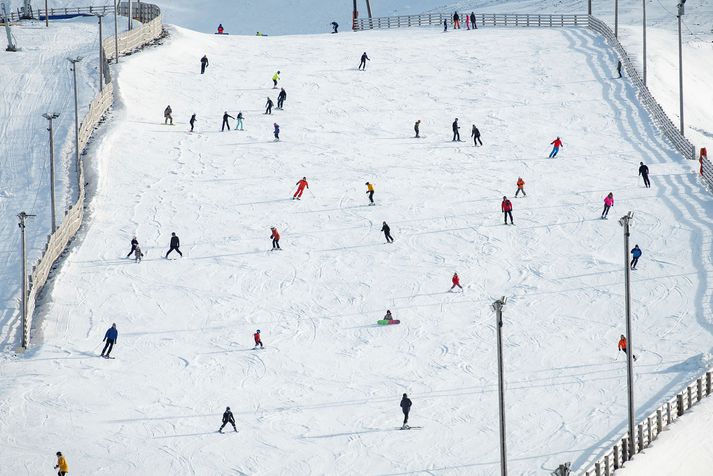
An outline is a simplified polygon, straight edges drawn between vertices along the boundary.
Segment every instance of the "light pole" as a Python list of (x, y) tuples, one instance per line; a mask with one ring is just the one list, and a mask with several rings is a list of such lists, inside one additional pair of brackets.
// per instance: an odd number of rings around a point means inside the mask
[(75, 164), (77, 171), (77, 181), (82, 180), (79, 176), (79, 142), (78, 133), (79, 129), (78, 116), (78, 102), (77, 81), (76, 64), (82, 60), (82, 57), (78, 57), (74, 59), (68, 57), (68, 61), (71, 63), (71, 67), (73, 74), (74, 104), (74, 114), (75, 122), (74, 126), (75, 138)]
[(49, 17), (48, 6), (48, 0), (45, 0), (44, 4), (45, 6), (45, 17), (46, 27), (49, 27), (49, 23), (48, 21)]
[(677, 17), (678, 21), (679, 64), (679, 91), (680, 113), (680, 133), (685, 136), (684, 127), (684, 114), (683, 91), (683, 77), (682, 46), (682, 40), (681, 29), (682, 17), (684, 14), (684, 5), (687, 0), (680, 0), (680, 3), (677, 5), (678, 11)]
[(131, 0), (129, 0), (127, 1), (128, 5), (128, 25), (127, 29), (130, 30), (134, 29), (133, 28), (132, 21), (132, 5)]
[(632, 459), (636, 452), (635, 419), (634, 399), (633, 376), (633, 352), (631, 321), (630, 271), (629, 258), (630, 221), (634, 217), (631, 211), (619, 220), (619, 224), (623, 227), (624, 231), (625, 271), (625, 298), (626, 332), (627, 378), (628, 396), (628, 415), (629, 439), (628, 460)]
[(59, 117), (59, 113), (45, 113), (41, 115), (49, 121), (49, 127), (48, 127), (50, 143), (50, 172), (51, 206), (51, 231), (53, 234), (56, 229), (56, 217), (55, 194), (55, 180), (54, 157), (53, 128), (53, 120)]
[(592, 16), (592, 0), (588, 0), (588, 15)]
[(114, 12), (114, 35), (115, 57), (115, 63), (119, 63), (119, 58), (118, 35), (118, 16), (119, 0), (115, 0), (114, 7), (115, 7)]
[(499, 403), (500, 443), (501, 476), (507, 476), (506, 439), (505, 414), (504, 395), (504, 383), (503, 368), (502, 345), (502, 339), (501, 332), (503, 323), (502, 320), (502, 312), (503, 308), (506, 303), (506, 298), (503, 297), (493, 303), (492, 308), (496, 314), (497, 353), (498, 361), (498, 381)]
[(645, 86), (647, 83), (647, 52), (646, 29), (646, 0), (642, 0), (643, 22), (643, 81)]
[(94, 13), (98, 17), (99, 31), (99, 88), (101, 93), (103, 90), (104, 80), (103, 75), (104, 77), (103, 67), (104, 69), (104, 61), (103, 40), (102, 19), (105, 14)]
[(618, 37), (618, 0), (615, 0), (615, 37), (619, 38)]
[(22, 348), (26, 349), (28, 344), (25, 330), (27, 322), (27, 300), (28, 296), (27, 287), (27, 271), (26, 251), (25, 228), (25, 219), (28, 217), (33, 217), (36, 215), (28, 215), (23, 211), (17, 215), (19, 220), (18, 225), (21, 231), (21, 252), (22, 266), (21, 264), (22, 299), (21, 316)]

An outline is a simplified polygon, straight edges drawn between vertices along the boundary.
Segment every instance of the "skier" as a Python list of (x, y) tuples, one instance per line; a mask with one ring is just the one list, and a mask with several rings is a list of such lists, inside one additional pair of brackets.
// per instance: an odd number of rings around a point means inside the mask
[(229, 423), (231, 424), (234, 429), (235, 433), (236, 432), (238, 431), (236, 427), (234, 417), (230, 409), (230, 407), (226, 407), (226, 409), (223, 415), (222, 420), (222, 425), (219, 430), (219, 433), (222, 433), (223, 428)]
[(170, 124), (173, 125), (172, 118), (172, 110), (170, 105), (169, 105), (165, 108), (164, 113), (164, 117), (165, 119), (164, 124), (166, 125), (170, 120)]
[(460, 18), (458, 13), (456, 11), (453, 16), (453, 29), (460, 29)]
[(205, 74), (204, 73), (206, 69), (209, 65), (208, 57), (205, 55), (201, 58), (201, 74)]
[(390, 233), (390, 228), (388, 224), (384, 221), (383, 224), (381, 231), (383, 232), (387, 241), (387, 243), (393, 243), (394, 240)]
[(275, 249), (280, 250), (279, 242), (280, 238), (280, 235), (278, 231), (275, 227), (271, 227), (271, 234), (270, 238), (272, 239), (272, 249), (275, 250)]
[(273, 85), (273, 89), (277, 89), (277, 85), (279, 80), (280, 80), (280, 76), (278, 76), (282, 73), (278, 70), (272, 77)]
[(276, 123), (273, 124), (274, 130), (274, 141), (278, 141), (280, 140), (279, 136), (280, 130), (280, 126)]
[(506, 198), (508, 197), (504, 196), (501, 205), (501, 209), (504, 214), (504, 223), (507, 224), (507, 219), (509, 215), (511, 222), (512, 226), (514, 223), (512, 213), (513, 206), (511, 201)]
[(129, 258), (134, 252), (139, 243), (138, 242), (137, 238), (134, 236), (131, 241), (131, 249), (129, 253), (127, 254), (126, 258)]
[(515, 195), (516, 199), (521, 191), (526, 198), (526, 194), (524, 188), (525, 182), (520, 176), (517, 181), (517, 189)]
[(227, 111), (225, 111), (223, 116), (222, 125), (221, 131), (224, 131), (227, 126), (228, 131), (230, 131), (230, 127), (229, 125), (228, 118), (236, 119), (233, 116), (229, 115)]
[(550, 154), (548, 158), (553, 158), (557, 155), (560, 148), (561, 147), (563, 147), (563, 143), (560, 138), (561, 137), (557, 137), (554, 141), (551, 142), (551, 145), (553, 145), (553, 149)]
[(254, 335), (255, 348), (257, 348), (259, 344), (260, 348), (264, 348), (263, 344), (261, 340), (261, 331), (258, 329)]
[(636, 267), (638, 263), (638, 261), (642, 254), (642, 252), (637, 243), (634, 248), (631, 251), (632, 256), (632, 260), (630, 265), (632, 270), (636, 270)]
[(404, 393), (401, 401), (400, 406), (404, 415), (404, 420), (401, 429), (409, 429), (408, 424), (407, 426), (409, 414), (412, 404), (411, 400), (408, 398), (406, 393)]
[(474, 12), (471, 12), (470, 16), (470, 20), (472, 27), (472, 29), (477, 29), (476, 18)]
[(465, 17), (465, 21), (467, 29), (468, 30), (470, 30), (470, 19), (469, 15), (466, 14)]
[(295, 199), (300, 200), (305, 188), (309, 189), (309, 185), (305, 177), (304, 176), (301, 180), (296, 183), (297, 189), (294, 194), (292, 199), (294, 200)]
[(447, 32), (448, 26), (447, 20), (445, 19), (443, 20), (444, 30), (442, 31)]
[(383, 319), (384, 320), (386, 320), (390, 321), (394, 320), (392, 314), (390, 310), (387, 310), (385, 315)]
[(137, 245), (134, 252), (135, 256), (135, 261), (136, 263), (141, 262), (142, 259), (144, 255), (140, 248), (137, 243)]
[(101, 357), (110, 358), (110, 354), (113, 348), (113, 347), (117, 340), (118, 336), (118, 331), (114, 322), (111, 327), (106, 332), (103, 341), (107, 342), (106, 343), (101, 353)]
[(194, 112), (191, 117), (189, 121), (190, 127), (191, 127), (190, 132), (193, 132), (194, 128), (194, 125), (197, 120), (196, 118), (196, 114)]
[(170, 248), (166, 254), (165, 257), (167, 259), (170, 253), (175, 250), (182, 257), (182, 253), (179, 248), (180, 247), (180, 243), (179, 239), (176, 235), (175, 232), (172, 232), (171, 237), (170, 244)]
[(463, 290), (462, 285), (461, 287), (459, 277), (457, 273), (454, 273), (453, 277), (452, 278), (452, 286), (449, 291), (449, 292), (453, 290), (456, 286)]
[(243, 125), (243, 113), (240, 111), (237, 116), (236, 119), (236, 124), (235, 128), (236, 132), (238, 130), (242, 131), (244, 130)]
[(268, 114), (271, 115), (272, 108), (274, 103), (273, 102), (269, 97), (267, 97), (266, 108), (265, 114), (268, 115)]
[(224, 29), (222, 25), (223, 24), (219, 24), (218, 28), (217, 29), (217, 33), (222, 35), (224, 33)]
[(621, 61), (618, 61), (617, 65), (617, 69), (618, 77), (617, 79), (622, 78), (622, 65)]
[[(627, 353), (627, 340), (625, 336), (621, 334), (618, 344), (618, 348), (620, 352), (623, 351), (626, 355)], [(636, 361), (636, 356), (632, 355), (633, 360)]]
[(459, 133), (460, 128), (458, 124), (458, 119), (457, 117), (453, 123), (452, 122), (453, 137), (452, 141), (456, 141), (460, 142), (461, 141)]
[(366, 182), (365, 184), (367, 187), (367, 191), (366, 193), (370, 196), (368, 197), (370, 201), (369, 205), (375, 205), (375, 203), (373, 199), (374, 193), (375, 192), (374, 187), (370, 182)]
[(65, 458), (60, 451), (56, 452), (57, 459), (57, 463), (54, 468), (58, 470), (58, 476), (63, 476), (67, 475), (68, 471), (68, 466), (67, 462)]
[(415, 135), (416, 133), (415, 138), (420, 138), (420, 126), (421, 120), (417, 120), (414, 125)]
[(476, 126), (477, 125), (473, 124), (471, 137), (473, 138), (474, 142), (474, 146), (477, 146), (479, 142), (481, 146), (483, 145), (481, 140), (480, 139), (480, 132)]
[(610, 209), (614, 204), (614, 202), (613, 193), (610, 192), (604, 199), (604, 207), (601, 216), (602, 219), (606, 219), (608, 215), (608, 213)]
[(365, 51), (361, 56), (360, 64), (358, 68), (360, 70), (364, 70), (365, 72), (366, 62), (367, 60), (370, 61), (370, 59)]
[(331, 24), (332, 28), (333, 28), (333, 32), (331, 33), (335, 34), (338, 33), (338, 28), (339, 26), (337, 22), (333, 21)]
[(650, 182), (648, 177), (649, 173), (649, 168), (642, 162), (640, 162), (639, 173), (640, 176), (642, 176), (644, 183), (646, 188), (650, 188)]
[(277, 101), (277, 109), (282, 110), (283, 108), (284, 102), (286, 99), (287, 94), (283, 87), (281, 90), (278, 96)]

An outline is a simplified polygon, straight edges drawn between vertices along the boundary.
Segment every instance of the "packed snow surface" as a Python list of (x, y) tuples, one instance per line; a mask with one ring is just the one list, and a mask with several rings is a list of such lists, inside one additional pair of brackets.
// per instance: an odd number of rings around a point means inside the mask
[[(567, 460), (577, 469), (609, 447), (626, 426), (625, 364), (615, 347), (623, 331), (623, 237), (616, 218), (633, 210), (632, 241), (645, 251), (632, 283), (637, 407), (642, 417), (698, 372), (711, 345), (711, 235), (713, 199), (702, 187), (691, 163), (681, 159), (654, 128), (627, 81), (611, 79), (616, 59), (601, 39), (585, 29), (533, 30), (491, 29), (453, 35), (427, 30), (293, 37), (216, 37), (173, 28), (167, 45), (134, 55), (117, 68), (118, 103), (109, 128), (93, 149), (97, 188), (81, 241), (70, 251), (38, 314), (42, 322), (35, 347), (17, 359), (5, 355), (0, 370), (0, 435), (5, 471), (14, 475), (45, 472), (56, 449), (65, 452), (73, 474), (488, 474), (498, 471), (496, 364), (493, 300), (505, 294), (504, 344), (509, 463), (512, 474), (544, 474)], [(262, 115), (266, 97), (277, 98), (269, 80), (278, 68), (288, 95), (285, 110)], [(114, 360), (100, 360), (101, 338), (113, 321), (120, 331)], [(247, 131), (219, 132), (221, 114), (244, 112)], [(414, 402), (410, 424), (424, 428), (402, 432), (399, 399), (405, 391)], [(232, 407), (241, 433), (217, 435), (222, 410)], [(515, 226), (503, 226), (499, 205), (504, 194), (514, 201)], [(147, 255), (140, 265), (124, 257), (135, 233)], [(164, 259), (171, 231), (180, 237), (184, 258)], [(290, 201), (295, 182), (305, 175), (311, 186), (301, 201)], [(642, 159), (651, 167), (653, 188), (645, 189), (636, 172)], [(600, 220), (602, 199), (610, 191), (617, 200), (608, 220)], [(280, 229), (283, 252), (269, 252), (270, 225)], [(548, 160), (549, 142), (559, 135), (565, 144), (557, 159)], [(479, 125), (485, 146), (474, 148), (468, 137), (471, 124)], [(390, 223), (396, 243), (386, 245), (379, 230), (383, 221)], [(465, 292), (447, 293), (452, 273), (458, 271)], [(450, 124), (458, 116), (464, 142), (451, 142)], [(367, 206), (365, 181), (375, 183), (377, 206)], [(512, 198), (519, 175), (526, 181), (527, 198)], [(401, 325), (376, 327), (387, 308)], [(164, 127), (162, 111), (170, 103), (177, 125)], [(265, 350), (252, 350), (252, 333), (261, 328)], [(205, 53), (212, 63), (204, 76), (199, 74), (199, 59)], [(355, 69), (363, 51), (371, 58), (364, 73)], [(281, 143), (271, 140), (274, 121), (282, 126)], [(422, 140), (412, 138), (414, 120), (421, 119)], [(187, 133), (190, 114), (198, 114), (197, 132)]]

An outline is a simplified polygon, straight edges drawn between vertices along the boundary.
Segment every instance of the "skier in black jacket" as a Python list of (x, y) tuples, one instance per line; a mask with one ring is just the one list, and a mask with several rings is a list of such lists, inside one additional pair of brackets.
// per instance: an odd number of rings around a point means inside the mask
[(197, 120), (196, 118), (196, 114), (194, 112), (191, 117), (189, 121), (189, 123), (191, 127), (190, 131), (193, 132), (194, 128), (194, 125)]
[(461, 141), (459, 133), (460, 128), (458, 124), (458, 119), (457, 117), (453, 123), (452, 122), (453, 137), (452, 141), (456, 141), (460, 142)]
[(646, 188), (650, 188), (650, 182), (648, 177), (649, 173), (649, 168), (642, 162), (640, 162), (639, 173), (640, 176), (642, 176), (644, 183)]
[(166, 253), (165, 258), (168, 258), (169, 254), (173, 251), (177, 251), (182, 258), (182, 253), (179, 248), (180, 247), (180, 243), (179, 239), (176, 235), (175, 232), (172, 232), (172, 236), (170, 242), (170, 248), (168, 252)]
[(278, 96), (277, 101), (277, 109), (278, 109), (282, 110), (283, 108), (284, 102), (286, 99), (287, 94), (283, 87), (281, 90)]
[(392, 243), (394, 240), (390, 233), (390, 228), (388, 224), (384, 221), (383, 224), (381, 231), (383, 232), (387, 241), (387, 243)]
[(366, 65), (366, 61), (369, 60), (370, 62), (370, 59), (367, 54), (368, 53), (364, 52), (361, 57), (360, 64), (358, 69), (361, 70), (365, 70)]
[(274, 103), (268, 96), (266, 104), (266, 109), (265, 114), (271, 114), (271, 111)]
[(404, 419), (403, 424), (401, 429), (407, 429), (409, 428), (407, 424), (410, 410), (412, 403), (410, 399), (408, 398), (406, 393), (404, 393), (401, 401), (400, 406), (404, 415)]
[(229, 125), (228, 118), (230, 118), (234, 119), (234, 117), (228, 114), (227, 111), (225, 111), (223, 117), (222, 126), (221, 131), (224, 131), (226, 127), (227, 127), (230, 132), (230, 127)]
[(201, 59), (201, 74), (205, 74), (204, 73), (209, 64), (208, 59), (206, 55), (204, 55)]
[(131, 249), (129, 253), (128, 253), (126, 257), (129, 258), (135, 251), (139, 243), (136, 237), (134, 236), (131, 241)]
[(473, 138), (474, 142), (474, 146), (477, 146), (479, 142), (481, 146), (483, 145), (481, 140), (480, 139), (480, 132), (478, 128), (477, 128), (475, 124), (473, 124), (471, 137)]
[(222, 420), (222, 425), (219, 430), (219, 433), (222, 433), (222, 429), (228, 424), (231, 424), (234, 429), (235, 433), (236, 432), (238, 431), (236, 427), (234, 417), (230, 409), (230, 407), (226, 407), (226, 409), (223, 415)]

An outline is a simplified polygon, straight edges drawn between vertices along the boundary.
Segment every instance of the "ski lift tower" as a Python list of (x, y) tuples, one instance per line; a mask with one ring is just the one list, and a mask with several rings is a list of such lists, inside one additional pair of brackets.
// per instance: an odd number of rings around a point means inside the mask
[(2, 18), (4, 19), (8, 45), (6, 51), (14, 52), (18, 50), (13, 37), (10, 27), (10, 17), (7, 11), (6, 5), (4, 3), (0, 3), (0, 13)]

